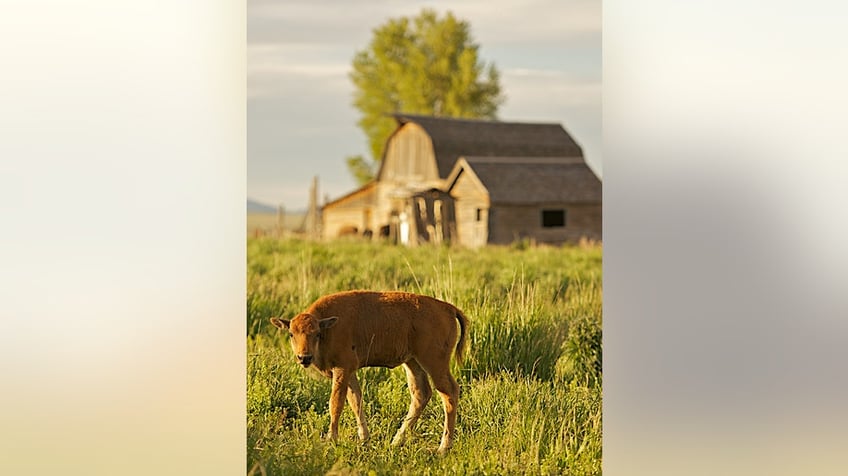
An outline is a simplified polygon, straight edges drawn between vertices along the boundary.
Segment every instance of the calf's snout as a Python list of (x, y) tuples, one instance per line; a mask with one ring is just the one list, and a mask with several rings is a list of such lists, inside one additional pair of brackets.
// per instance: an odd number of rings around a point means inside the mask
[(313, 357), (312, 355), (298, 355), (297, 358), (300, 364), (304, 366), (305, 367), (307, 367), (312, 363)]

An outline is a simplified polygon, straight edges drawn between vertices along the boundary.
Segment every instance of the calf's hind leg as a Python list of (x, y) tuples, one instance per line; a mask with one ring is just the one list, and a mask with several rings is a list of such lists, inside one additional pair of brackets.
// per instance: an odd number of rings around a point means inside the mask
[(445, 414), (445, 418), (444, 431), (438, 451), (439, 454), (444, 454), (449, 450), (453, 443), (459, 394), (459, 386), (447, 368), (445, 370), (439, 373), (431, 373), (434, 385), (442, 398)]
[(411, 401), (408, 413), (404, 419), (402, 425), (392, 440), (392, 445), (398, 446), (403, 444), (406, 440), (408, 432), (412, 431), (422, 412), (432, 395), (432, 391), (428, 379), (427, 374), (421, 366), (415, 360), (411, 360), (403, 365), (407, 375), (409, 391), (411, 395)]

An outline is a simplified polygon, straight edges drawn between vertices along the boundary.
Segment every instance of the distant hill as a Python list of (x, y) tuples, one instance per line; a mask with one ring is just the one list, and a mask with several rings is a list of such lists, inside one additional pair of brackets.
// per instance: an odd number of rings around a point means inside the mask
[(277, 207), (272, 206), (264, 204), (248, 199), (247, 200), (247, 213), (277, 213)]
[(247, 228), (248, 236), (279, 236), (281, 230), (292, 232), (302, 228), (304, 222), (305, 210), (290, 210), (286, 209), (281, 221), (276, 207), (261, 203), (253, 200), (247, 199)]

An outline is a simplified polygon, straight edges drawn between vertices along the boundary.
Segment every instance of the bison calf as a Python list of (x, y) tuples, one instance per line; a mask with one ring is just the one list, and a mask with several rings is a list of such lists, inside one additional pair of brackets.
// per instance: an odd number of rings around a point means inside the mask
[[(289, 331), (291, 345), (297, 360), (303, 367), (313, 366), (333, 381), (330, 402), (331, 423), (328, 438), (337, 439), (339, 418), (346, 398), (356, 416), (359, 437), (364, 441), (369, 437), (361, 401), (361, 390), (355, 373), (358, 368), (373, 366), (393, 368), (403, 364), (406, 371), (411, 399), (410, 409), (392, 442), (396, 446), (404, 443), (408, 431), (412, 430), (432, 394), (428, 373), (443, 401), (445, 414), (444, 431), (439, 448), (441, 454), (452, 446), (458, 404), (459, 388), (449, 369), (450, 358), (455, 348), (456, 358), (460, 359), (465, 345), (467, 318), (453, 305), (430, 297), (402, 292), (351, 291), (328, 295), (319, 299), (306, 311), (289, 320), (271, 318), (272, 325)], [(457, 341), (457, 321), (459, 330)]]

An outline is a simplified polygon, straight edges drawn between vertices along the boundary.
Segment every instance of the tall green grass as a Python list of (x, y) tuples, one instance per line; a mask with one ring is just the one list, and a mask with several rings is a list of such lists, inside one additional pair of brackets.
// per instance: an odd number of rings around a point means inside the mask
[[(407, 248), (364, 242), (311, 243), (293, 240), (255, 239), (248, 240), (247, 313), (247, 386), (248, 474), (601, 474), (601, 250), (600, 246), (566, 247), (495, 247), (473, 250), (438, 247)], [(427, 406), (412, 437), (403, 448), (388, 446), (410, 403), (403, 370), (361, 369), (359, 375), (371, 438), (365, 445), (356, 440), (356, 426), (351, 410), (344, 409), (337, 443), (321, 440), (329, 425), (328, 405), (330, 381), (300, 368), (292, 356), (285, 337), (267, 322), (270, 316), (293, 316), (324, 294), (349, 289), (404, 290), (433, 296), (456, 304), (470, 318), (469, 345), (464, 361), (452, 365), (461, 389), (456, 443), (450, 454), (441, 458), (435, 455), (443, 424), (442, 404), (436, 394)]]

